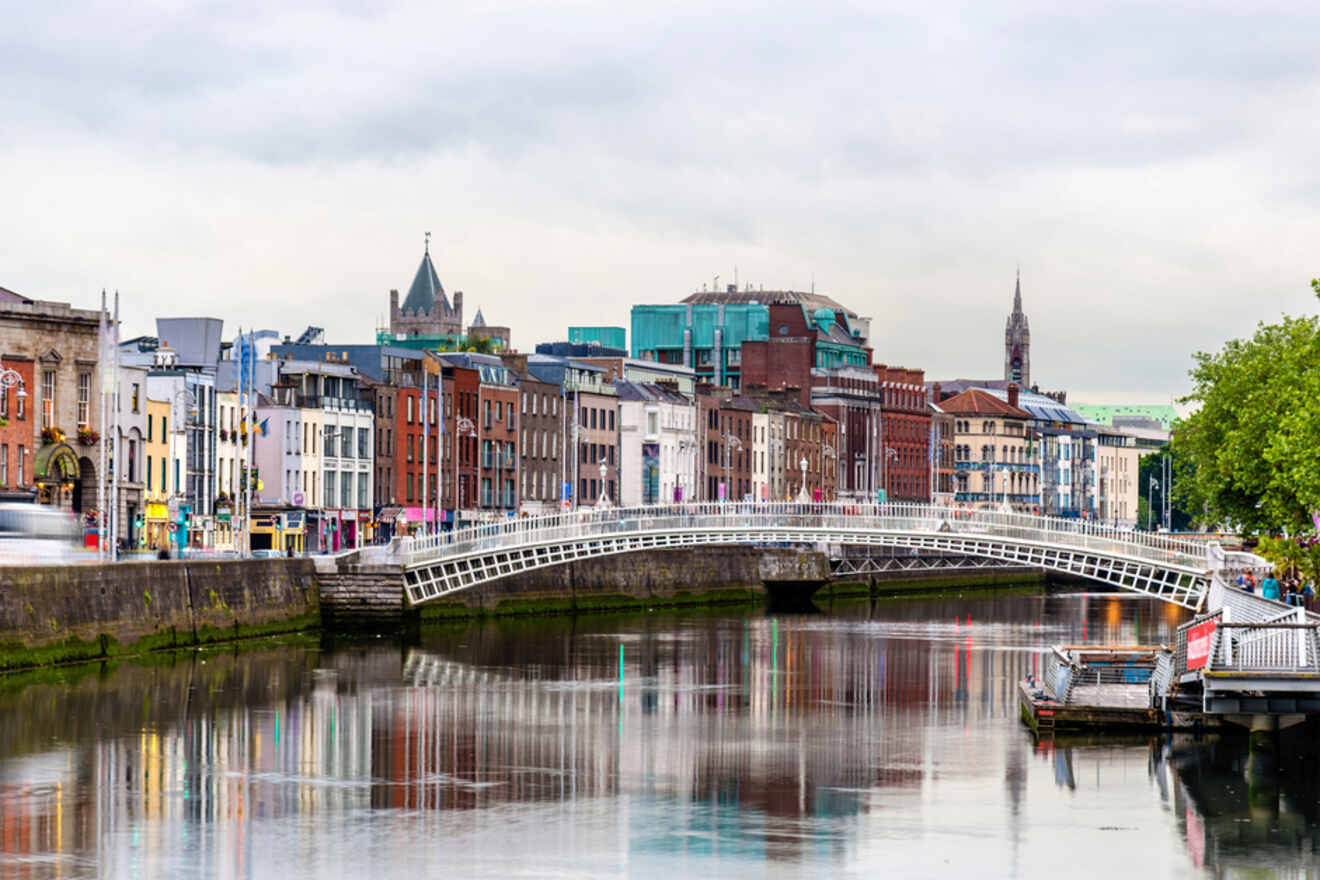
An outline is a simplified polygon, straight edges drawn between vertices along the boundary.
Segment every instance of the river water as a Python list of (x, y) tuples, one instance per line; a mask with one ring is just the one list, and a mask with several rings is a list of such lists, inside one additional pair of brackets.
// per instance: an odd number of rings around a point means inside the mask
[(1250, 752), (1243, 738), (1092, 737), (1037, 744), (1019, 721), (1015, 685), (1053, 642), (1167, 642), (1185, 613), (1140, 597), (1024, 592), (979, 597), (836, 603), (814, 614), (776, 614), (756, 609), (475, 623), (428, 630), (411, 646), (385, 640), (328, 647), (307, 639), (264, 642), (60, 672), (58, 680), (0, 679), (0, 877), (603, 877), (878, 876), (919, 877), (1312, 876), (1320, 873), (1317, 796), (1320, 767), (1314, 733), (1283, 736), (1274, 752)]

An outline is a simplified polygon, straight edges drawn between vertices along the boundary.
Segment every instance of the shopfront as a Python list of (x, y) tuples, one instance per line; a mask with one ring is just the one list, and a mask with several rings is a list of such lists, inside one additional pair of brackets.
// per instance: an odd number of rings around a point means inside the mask
[(171, 539), (169, 530), (170, 518), (168, 504), (161, 502), (148, 501), (145, 508), (142, 546), (155, 550), (168, 547)]
[(251, 535), (251, 550), (278, 551), (282, 556), (292, 550), (295, 555), (304, 554), (306, 545), (306, 523), (305, 512), (299, 508), (281, 511), (264, 511), (252, 514)]
[(376, 518), (375, 533), (375, 539), (377, 543), (387, 543), (400, 533), (400, 527), (406, 523), (406, 515), (403, 507), (382, 507)]

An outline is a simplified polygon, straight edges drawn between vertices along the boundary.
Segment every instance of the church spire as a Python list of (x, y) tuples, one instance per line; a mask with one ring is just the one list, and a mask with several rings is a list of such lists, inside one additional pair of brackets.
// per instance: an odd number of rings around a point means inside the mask
[(1006, 381), (1016, 382), (1023, 389), (1030, 389), (1030, 335), (1028, 319), (1022, 308), (1020, 274), (1020, 267), (1016, 276), (1013, 309), (1006, 322), (1005, 341), (1004, 377)]

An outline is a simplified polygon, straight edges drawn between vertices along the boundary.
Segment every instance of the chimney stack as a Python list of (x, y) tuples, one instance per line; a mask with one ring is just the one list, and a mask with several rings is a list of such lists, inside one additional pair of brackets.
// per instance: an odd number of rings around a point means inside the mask
[(1019, 389), (1016, 383), (1010, 383), (1007, 388), (1007, 401), (1010, 406), (1017, 408), (1019, 399)]

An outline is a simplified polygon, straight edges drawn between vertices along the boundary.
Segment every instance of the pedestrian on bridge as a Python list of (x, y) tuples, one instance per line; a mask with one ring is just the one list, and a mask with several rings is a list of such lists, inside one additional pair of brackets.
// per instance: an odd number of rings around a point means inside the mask
[(1275, 600), (1280, 600), (1280, 586), (1277, 577), (1277, 572), (1271, 571), (1261, 583), (1261, 594), (1263, 598)]

